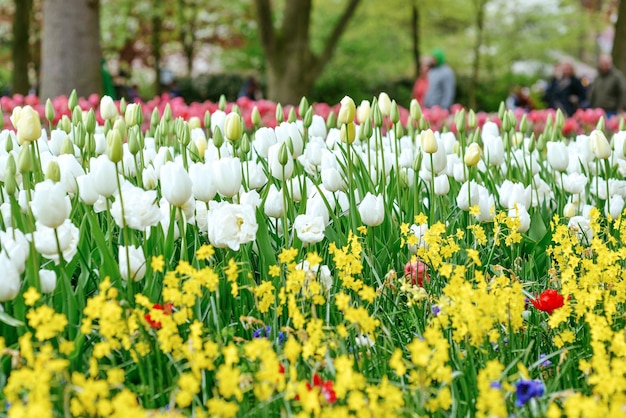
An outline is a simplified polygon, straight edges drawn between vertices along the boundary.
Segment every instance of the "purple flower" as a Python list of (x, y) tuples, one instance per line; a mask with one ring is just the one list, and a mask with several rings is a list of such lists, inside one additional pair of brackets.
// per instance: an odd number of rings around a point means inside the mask
[(516, 386), (516, 400), (515, 405), (519, 407), (524, 405), (531, 399), (535, 397), (541, 397), (544, 393), (545, 387), (542, 381), (538, 380), (520, 380)]
[(436, 316), (440, 313), (441, 310), (440, 309), (437, 305), (433, 305), (431, 308), (431, 312)]
[(497, 381), (494, 381), (490, 383), (490, 388), (497, 389), (501, 389), (502, 387), (502, 386), (501, 382)]
[(253, 333), (253, 337), (256, 338), (268, 338), (271, 331), (271, 327), (269, 325), (267, 326), (256, 329)]
[(539, 358), (539, 362), (540, 361), (545, 359), (546, 360), (540, 363), (541, 367), (547, 367), (552, 365), (552, 362), (548, 359), (546, 359), (546, 354), (540, 354)]

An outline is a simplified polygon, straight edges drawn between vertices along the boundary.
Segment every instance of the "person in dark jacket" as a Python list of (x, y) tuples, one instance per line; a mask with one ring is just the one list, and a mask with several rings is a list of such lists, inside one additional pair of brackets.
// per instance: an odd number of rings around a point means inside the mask
[(444, 109), (449, 109), (454, 103), (456, 88), (456, 82), (455, 75), (451, 67), (446, 64), (444, 51), (440, 49), (435, 49), (432, 54), (434, 61), (428, 72), (428, 87), (424, 99), (424, 106), (428, 108), (438, 106)]
[(544, 95), (544, 100), (547, 104), (549, 108), (557, 109), (561, 109), (566, 116), (571, 116), (585, 102), (586, 92), (580, 80), (575, 76), (572, 64), (566, 60), (555, 64), (554, 75)]
[(610, 55), (603, 55), (599, 58), (598, 65), (598, 74), (591, 87), (590, 98), (590, 105), (594, 108), (602, 108), (606, 113), (608, 117), (612, 116), (618, 112), (626, 110), (626, 81), (623, 74), (617, 69), (613, 67), (613, 62)]

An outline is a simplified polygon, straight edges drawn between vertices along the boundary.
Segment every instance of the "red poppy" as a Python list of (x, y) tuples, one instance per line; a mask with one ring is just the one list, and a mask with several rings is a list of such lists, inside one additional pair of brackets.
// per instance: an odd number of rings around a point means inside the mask
[(540, 294), (538, 298), (530, 301), (535, 307), (536, 309), (552, 314), (553, 311), (563, 306), (564, 304), (564, 297), (555, 290), (553, 289), (547, 289)]
[[(171, 314), (173, 309), (173, 304), (168, 302), (163, 305), (159, 304), (154, 304), (152, 309), (164, 311), (162, 312), (167, 315)], [(160, 322), (156, 321), (151, 318), (150, 313), (145, 313), (144, 317), (150, 326), (154, 329), (159, 329), (163, 326)]]
[(405, 276), (412, 278), (412, 284), (416, 284), (423, 288), (423, 280), (429, 281), (429, 275), (427, 272), (427, 268), (426, 264), (418, 260), (410, 261), (406, 263), (404, 270)]

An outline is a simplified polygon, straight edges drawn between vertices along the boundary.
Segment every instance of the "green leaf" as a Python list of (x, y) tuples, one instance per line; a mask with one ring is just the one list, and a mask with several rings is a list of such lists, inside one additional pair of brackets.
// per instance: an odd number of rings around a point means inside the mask
[(0, 321), (10, 326), (15, 327), (23, 326), (25, 324), (24, 323), (12, 317), (4, 311), (0, 311)]

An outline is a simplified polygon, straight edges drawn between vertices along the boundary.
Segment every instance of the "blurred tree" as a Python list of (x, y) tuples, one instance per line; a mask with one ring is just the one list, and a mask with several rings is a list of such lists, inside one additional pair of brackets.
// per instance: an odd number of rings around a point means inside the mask
[(612, 54), (614, 65), (624, 73), (626, 74), (626, 0), (621, 0), (619, 4), (617, 21), (615, 25), (615, 33)]
[(44, 0), (43, 5), (43, 14), (41, 80), (40, 98), (44, 99), (68, 94), (75, 88), (79, 96), (86, 96), (94, 93), (102, 94), (101, 58), (99, 12), (99, 0)]
[(13, 23), (13, 27), (12, 58), (13, 62), (12, 81), (13, 93), (26, 94), (30, 91), (29, 70), (29, 65), (31, 61), (29, 37), (33, 0), (15, 0), (15, 11)]
[(282, 17), (279, 28), (275, 24), (275, 17), (271, 0), (255, 0), (257, 11), (257, 19), (260, 39), (265, 55), (268, 89), (268, 95), (270, 99), (286, 104), (295, 104), (310, 91), (316, 80), (321, 74), (336, 48), (340, 38), (355, 12), (360, 0), (348, 0), (340, 17), (327, 38), (321, 53), (315, 54), (311, 46), (310, 30), (312, 18), (312, 0), (291, 0), (285, 1), (281, 13)]

